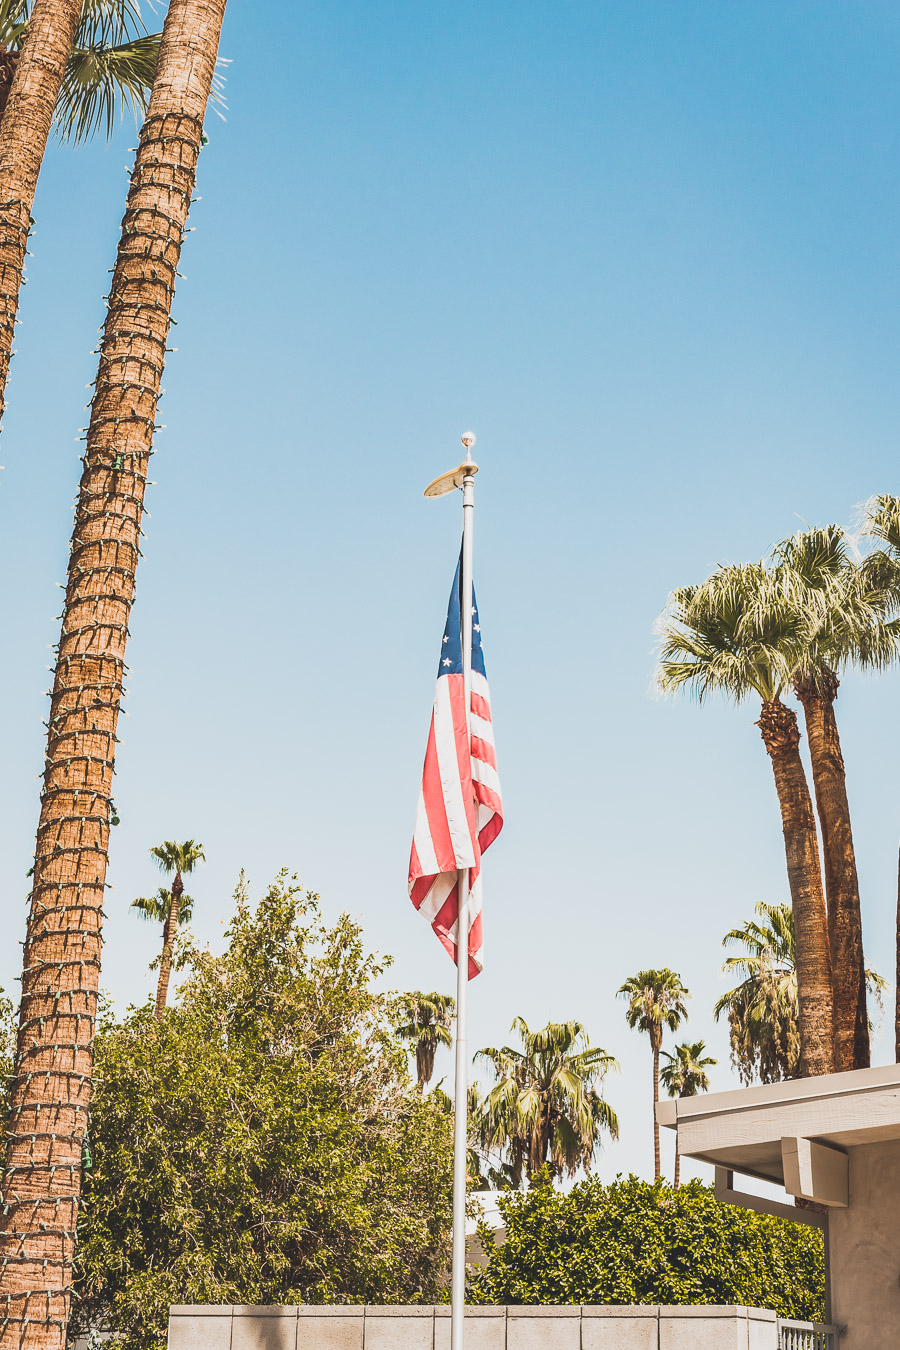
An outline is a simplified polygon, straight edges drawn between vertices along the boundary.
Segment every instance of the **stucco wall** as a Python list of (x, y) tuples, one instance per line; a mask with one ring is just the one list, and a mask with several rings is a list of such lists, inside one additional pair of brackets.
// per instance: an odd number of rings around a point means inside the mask
[[(731, 1307), (595, 1307), (577, 1306), (470, 1308), (466, 1317), (466, 1350), (777, 1350), (776, 1317), (771, 1311)], [(448, 1307), (279, 1307), (183, 1306), (170, 1309), (169, 1350), (449, 1350), (450, 1320)]]
[(847, 1328), (839, 1350), (868, 1350), (900, 1343), (900, 1140), (849, 1148), (849, 1209), (831, 1209), (829, 1216), (829, 1259), (832, 1321)]

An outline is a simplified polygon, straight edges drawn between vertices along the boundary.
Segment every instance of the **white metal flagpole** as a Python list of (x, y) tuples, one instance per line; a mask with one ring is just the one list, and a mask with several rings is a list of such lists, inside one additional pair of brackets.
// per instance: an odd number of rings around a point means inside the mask
[[(458, 876), (457, 976), (454, 1108), (453, 1206), (451, 1302), (451, 1350), (464, 1350), (465, 1282), (465, 1229), (468, 1089), (467, 1000), (469, 977), (468, 939), (469, 869), (460, 869)], [(463, 494), (463, 534), (461, 568), (460, 614), (466, 719), (471, 739), (471, 697), (473, 601), (472, 574), (474, 514), (474, 476), (479, 467), (471, 459), (471, 448), (477, 440), (472, 432), (466, 432), (461, 439), (466, 449), (466, 460), (455, 470), (443, 475), (426, 489), (426, 496), (439, 496), (461, 486)]]
[[(459, 875), (459, 893), (457, 941), (457, 989), (454, 1109), (453, 1230), (451, 1304), (451, 1350), (464, 1350), (465, 1268), (465, 1230), (468, 1090), (467, 1001), (469, 977), (468, 924), (469, 894), (469, 869), (461, 869)], [(474, 471), (463, 475), (463, 529), (460, 607), (465, 707), (470, 739), (473, 614), (472, 587), (474, 509)], [(462, 438), (467, 454), (467, 469), (471, 461), (471, 447), (475, 441), (474, 435), (467, 433)]]

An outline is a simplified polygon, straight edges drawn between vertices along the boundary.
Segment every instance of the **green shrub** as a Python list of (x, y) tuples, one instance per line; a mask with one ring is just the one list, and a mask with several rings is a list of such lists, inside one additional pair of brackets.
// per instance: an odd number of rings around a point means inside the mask
[(502, 1199), (501, 1206), (507, 1225), (507, 1241), (501, 1246), (485, 1245), (490, 1254), (488, 1266), (472, 1278), (471, 1300), (482, 1304), (733, 1304), (770, 1308), (783, 1316), (813, 1321), (823, 1319), (824, 1285), (823, 1241), (821, 1231), (715, 1201), (711, 1187), (692, 1180), (675, 1192), (665, 1182), (647, 1183), (633, 1176), (605, 1185), (593, 1178), (577, 1185), (566, 1195), (546, 1185)]

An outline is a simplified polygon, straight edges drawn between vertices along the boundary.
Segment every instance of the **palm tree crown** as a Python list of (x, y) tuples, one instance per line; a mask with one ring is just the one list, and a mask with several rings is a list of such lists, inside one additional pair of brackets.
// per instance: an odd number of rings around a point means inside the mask
[(522, 1048), (484, 1048), (474, 1057), (490, 1064), (498, 1080), (480, 1103), (475, 1124), (483, 1145), (509, 1153), (515, 1185), (520, 1183), (524, 1169), (530, 1179), (547, 1162), (556, 1176), (571, 1176), (582, 1167), (588, 1172), (604, 1129), (613, 1138), (619, 1137), (617, 1116), (594, 1085), (610, 1070), (619, 1068), (614, 1058), (601, 1048), (591, 1048), (585, 1028), (580, 1022), (552, 1023), (533, 1033), (522, 1018), (516, 1018), (510, 1028), (520, 1036)]
[(161, 845), (152, 847), (149, 851), (151, 856), (163, 872), (167, 874), (174, 873), (178, 875), (191, 873), (199, 863), (206, 861), (203, 846), (190, 838), (181, 844), (165, 840)]
[[(55, 124), (59, 139), (81, 144), (103, 128), (107, 137), (112, 133), (117, 109), (132, 111), (137, 121), (145, 111), (156, 66), (160, 34), (147, 34), (136, 0), (83, 0), (80, 20), (57, 102)], [(0, 0), (0, 48), (5, 49), (0, 74), (0, 114), (5, 105), (19, 49), (27, 33), (32, 0)]]
[[(169, 917), (172, 899), (171, 889), (159, 887), (155, 894), (147, 897), (138, 897), (133, 900), (130, 907), (135, 909), (141, 917), (150, 922), (165, 923)], [(193, 898), (182, 891), (179, 906), (179, 922), (189, 923), (192, 914)]]
[(436, 1051), (439, 1045), (450, 1046), (452, 1042), (451, 1024), (455, 1011), (455, 1000), (447, 995), (416, 991), (403, 995), (399, 1005), (404, 1021), (397, 1029), (399, 1039), (412, 1043), (415, 1051), (418, 1088), (422, 1092), (433, 1076)]
[[(726, 1014), (729, 1022), (732, 1061), (744, 1083), (755, 1081), (769, 1083), (797, 1077), (799, 1069), (799, 1019), (795, 932), (793, 913), (789, 905), (760, 902), (754, 908), (759, 918), (729, 931), (723, 939), (723, 946), (742, 944), (744, 952), (728, 957), (723, 966), (724, 971), (744, 976), (741, 983), (721, 996), (713, 1008), (717, 1020)], [(866, 965), (865, 976), (867, 991), (879, 1001), (886, 984), (882, 976)]]
[(642, 970), (624, 982), (617, 994), (628, 1000), (626, 1019), (629, 1026), (649, 1035), (653, 1051), (660, 1051), (664, 1027), (673, 1032), (688, 1015), (685, 1001), (690, 995), (679, 975), (667, 968), (656, 970)]
[(668, 1061), (661, 1069), (660, 1078), (670, 1097), (690, 1097), (709, 1090), (709, 1079), (705, 1069), (715, 1066), (718, 1062), (715, 1058), (704, 1057), (705, 1043), (702, 1039), (694, 1043), (686, 1042), (676, 1046), (674, 1054), (662, 1051), (662, 1057)]

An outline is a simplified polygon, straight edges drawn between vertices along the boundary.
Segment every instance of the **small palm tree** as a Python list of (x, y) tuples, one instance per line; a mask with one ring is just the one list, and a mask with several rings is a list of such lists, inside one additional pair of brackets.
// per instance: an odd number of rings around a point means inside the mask
[[(676, 1046), (674, 1054), (663, 1051), (661, 1056), (668, 1061), (661, 1069), (660, 1078), (670, 1097), (690, 1097), (709, 1089), (709, 1080), (706, 1069), (716, 1065), (717, 1059), (704, 1057), (705, 1045), (703, 1039), (694, 1043), (686, 1042)], [(673, 1187), (678, 1190), (680, 1182), (680, 1155), (676, 1142)]]
[(546, 1163), (555, 1176), (572, 1176), (582, 1167), (588, 1172), (604, 1131), (618, 1138), (618, 1122), (615, 1114), (595, 1086), (609, 1070), (619, 1068), (615, 1059), (600, 1048), (591, 1048), (585, 1028), (580, 1022), (550, 1023), (533, 1034), (522, 1018), (515, 1018), (511, 1028), (521, 1038), (522, 1048), (485, 1048), (474, 1056), (490, 1064), (498, 1080), (481, 1102), (475, 1126), (488, 1146), (509, 1152), (511, 1180), (518, 1185), (524, 1169), (530, 1181)]
[(667, 968), (643, 970), (626, 980), (617, 992), (619, 996), (628, 999), (626, 1018), (629, 1027), (649, 1035), (653, 1059), (653, 1120), (654, 1142), (654, 1177), (659, 1180), (661, 1173), (659, 1125), (656, 1116), (656, 1108), (659, 1098), (660, 1055), (664, 1028), (675, 1032), (683, 1019), (688, 1017), (685, 1001), (690, 996), (679, 975)]
[[(742, 954), (728, 957), (722, 969), (743, 976), (741, 983), (721, 996), (714, 1008), (716, 1019), (728, 1015), (732, 1061), (744, 1084), (757, 1080), (765, 1084), (792, 1078), (799, 1075), (800, 1040), (795, 933), (792, 909), (786, 904), (772, 905), (761, 902), (754, 907), (758, 918), (728, 932), (723, 939), (723, 946), (742, 945)], [(864, 974), (867, 992), (880, 1002), (887, 982), (867, 965)]]
[[(168, 894), (169, 902), (168, 910), (164, 917), (163, 941), (155, 1011), (156, 1019), (161, 1019), (166, 1006), (175, 934), (182, 917), (188, 918), (193, 901), (184, 896), (182, 874), (190, 874), (198, 864), (205, 861), (204, 847), (192, 839), (180, 844), (168, 840), (150, 849), (150, 854), (164, 874), (174, 874), (171, 888), (167, 893), (162, 887), (151, 900), (135, 900), (132, 905), (146, 917), (158, 919), (162, 896)], [(183, 906), (186, 899), (188, 903), (188, 913), (183, 915)]]
[(414, 991), (403, 996), (399, 1006), (405, 1020), (397, 1029), (397, 1035), (401, 1040), (411, 1043), (415, 1051), (417, 1083), (421, 1095), (433, 1076), (436, 1051), (439, 1045), (448, 1046), (452, 1044), (451, 1024), (455, 1013), (455, 1000), (447, 995)]

